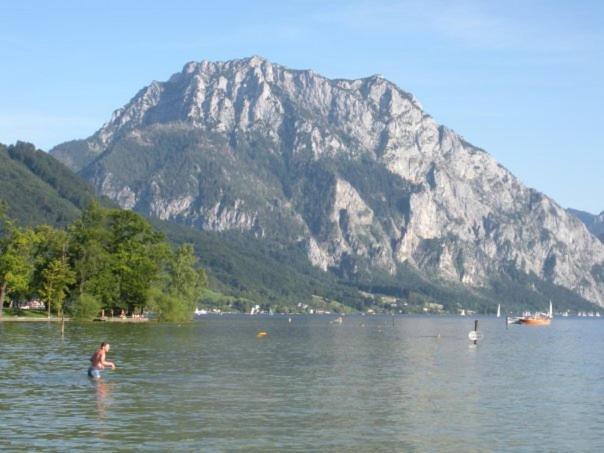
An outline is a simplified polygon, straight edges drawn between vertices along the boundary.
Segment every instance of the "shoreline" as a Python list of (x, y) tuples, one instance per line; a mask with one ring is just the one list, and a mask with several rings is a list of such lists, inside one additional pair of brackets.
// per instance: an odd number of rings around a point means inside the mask
[(70, 322), (72, 318), (65, 318), (62, 320), (61, 318), (51, 317), (50, 319), (46, 317), (9, 316), (0, 316), (0, 322), (59, 322), (63, 321), (66, 322)]
[(110, 317), (106, 317), (102, 318), (98, 317), (93, 319), (93, 322), (106, 322), (129, 323), (134, 323), (149, 322), (150, 318), (130, 318)]

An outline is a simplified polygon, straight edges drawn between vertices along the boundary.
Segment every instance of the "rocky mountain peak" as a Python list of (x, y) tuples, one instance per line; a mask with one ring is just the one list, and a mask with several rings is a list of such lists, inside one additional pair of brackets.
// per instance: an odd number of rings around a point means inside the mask
[(142, 90), (91, 138), (58, 146), (52, 153), (92, 182), (97, 191), (119, 202), (124, 207), (205, 229), (221, 231), (233, 229), (305, 245), (310, 260), (318, 267), (350, 276), (365, 270), (395, 274), (400, 265), (409, 265), (428, 275), (476, 287), (488, 285), (492, 276), (512, 269), (565, 287), (596, 303), (604, 304), (604, 246), (589, 233), (584, 225), (546, 196), (526, 187), (487, 153), (428, 116), (414, 97), (379, 75), (358, 79), (328, 79), (309, 70), (293, 70), (256, 56), (224, 62), (189, 62), (166, 82), (154, 82)]
[[(187, 63), (181, 72), (174, 75), (166, 82), (153, 82), (141, 91), (124, 107), (116, 111), (108, 123), (103, 126), (96, 136), (101, 146), (106, 146), (117, 134), (156, 123), (185, 122), (195, 127), (214, 129), (221, 132), (230, 132), (252, 128), (263, 128), (276, 134), (283, 123), (299, 113), (303, 113), (298, 122), (307, 118), (320, 119), (324, 125), (352, 129), (350, 124), (356, 124), (354, 130), (342, 130), (364, 146), (378, 147), (392, 128), (400, 127), (400, 122), (419, 121), (424, 117), (421, 107), (414, 98), (379, 75), (355, 80), (330, 80), (308, 70), (291, 70), (254, 55), (246, 59), (217, 62), (204, 61)], [(329, 139), (335, 143), (335, 133)]]

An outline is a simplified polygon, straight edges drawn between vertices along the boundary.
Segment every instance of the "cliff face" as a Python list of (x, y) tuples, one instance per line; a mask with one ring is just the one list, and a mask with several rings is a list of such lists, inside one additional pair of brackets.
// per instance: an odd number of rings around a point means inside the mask
[(573, 209), (568, 209), (568, 212), (576, 217), (584, 223), (589, 231), (600, 239), (601, 242), (604, 242), (604, 211), (597, 215), (591, 214), (587, 212)]
[(309, 71), (292, 70), (257, 57), (235, 61), (190, 63), (166, 82), (154, 82), (140, 92), (91, 138), (57, 146), (51, 153), (92, 182), (98, 192), (118, 202), (123, 207), (208, 230), (241, 230), (258, 237), (270, 236), (278, 240), (303, 243), (313, 265), (349, 276), (362, 268), (395, 274), (398, 264), (406, 262), (427, 274), (474, 286), (486, 285), (490, 277), (511, 268), (571, 289), (589, 300), (604, 306), (604, 245), (588, 232), (584, 225), (546, 196), (524, 186), (489, 155), (426, 115), (415, 98), (379, 76), (356, 80), (331, 80)]

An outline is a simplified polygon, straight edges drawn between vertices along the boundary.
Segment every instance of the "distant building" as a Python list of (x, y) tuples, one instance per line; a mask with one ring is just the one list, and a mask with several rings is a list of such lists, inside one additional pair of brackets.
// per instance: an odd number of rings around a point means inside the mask
[(23, 310), (37, 310), (44, 309), (45, 307), (44, 303), (40, 300), (34, 299), (35, 300), (30, 300), (21, 305), (20, 308)]

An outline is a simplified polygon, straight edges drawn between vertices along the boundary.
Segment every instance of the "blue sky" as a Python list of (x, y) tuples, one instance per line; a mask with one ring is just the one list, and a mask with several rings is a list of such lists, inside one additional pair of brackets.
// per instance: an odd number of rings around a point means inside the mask
[(190, 60), (224, 60), (257, 54), (292, 68), (310, 68), (329, 77), (355, 78), (380, 73), (417, 97), (429, 114), (488, 152), (530, 186), (547, 193), (564, 206), (598, 212), (604, 209), (604, 112), (604, 1), (385, 1), (201, 1), (139, 2), (25, 1), (0, 3), (0, 143), (29, 140), (45, 150), (63, 141), (89, 136), (109, 118), (112, 111), (126, 103), (138, 90), (153, 80), (165, 80)]

